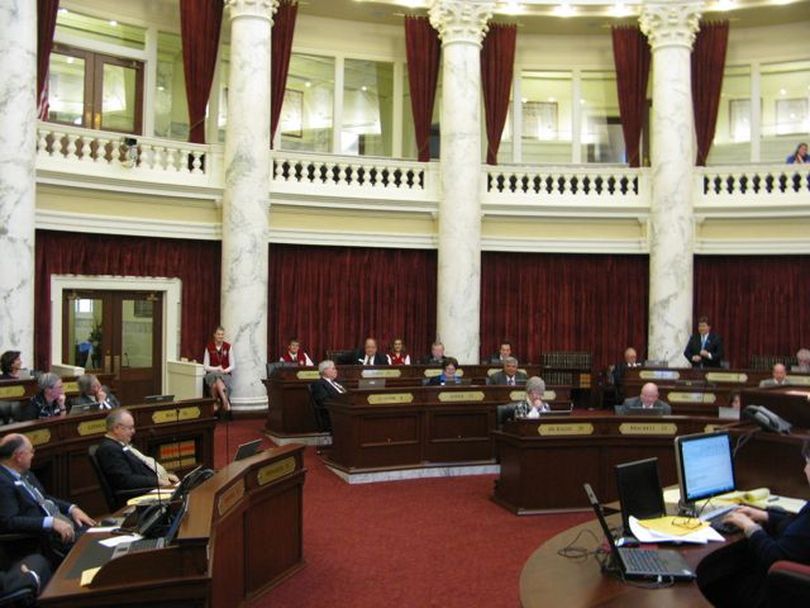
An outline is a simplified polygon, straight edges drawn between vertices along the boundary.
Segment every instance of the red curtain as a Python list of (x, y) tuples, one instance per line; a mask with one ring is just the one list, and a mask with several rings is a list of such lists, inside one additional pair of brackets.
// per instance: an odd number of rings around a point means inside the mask
[(508, 111), (513, 73), (517, 26), (513, 24), (491, 24), (481, 50), (481, 73), (487, 136), (488, 142), (486, 163), (492, 165), (497, 165), (497, 155)]
[(386, 351), (391, 340), (402, 336), (410, 353), (418, 359), (428, 354), (435, 335), (437, 255), (435, 251), (357, 247), (322, 247), (270, 244), (269, 308), (268, 341), (271, 361), (277, 359), (291, 336), (299, 336), (306, 351), (319, 360), (325, 356), (327, 349), (358, 348), (368, 335), (378, 337), (380, 351)]
[(297, 0), (281, 0), (274, 21), (272, 32), (271, 77), (271, 146), (276, 133), (284, 98), (298, 7)]
[(594, 369), (601, 369), (620, 360), (626, 346), (634, 346), (642, 359), (646, 351), (648, 315), (648, 257), (641, 255), (593, 255), (484, 252), (482, 256), (481, 315), (481, 357), (497, 351), (501, 339), (512, 339), (514, 353), (524, 362), (539, 362), (541, 353), (552, 351), (577, 350), (592, 352)]
[(47, 77), (48, 79), (50, 53), (52, 49), (59, 4), (59, 0), (37, 0), (37, 91), (38, 117), (43, 120), (47, 118), (48, 108)]
[(221, 250), (219, 242), (84, 234), (37, 230), (36, 237), (35, 307), (35, 364), (37, 369), (50, 369), (51, 324), (50, 280), (52, 274), (176, 277), (182, 280), (182, 303), (180, 356), (201, 361), (205, 344), (219, 321), (220, 299), (220, 262)]
[(729, 21), (715, 22), (701, 22), (700, 29), (696, 37), (691, 59), (691, 83), (697, 146), (697, 154), (696, 165), (705, 166), (714, 137), (722, 85), (729, 28)]
[(636, 26), (613, 27), (612, 33), (614, 61), (621, 120), (626, 149), (627, 161), (630, 167), (641, 167), (640, 146), (640, 137), (647, 110), (646, 93), (651, 59), (651, 55), (647, 39)]
[(710, 316), (713, 328), (723, 339), (726, 359), (736, 368), (749, 367), (751, 355), (793, 355), (801, 347), (810, 347), (810, 317), (807, 313), (810, 308), (810, 255), (780, 256), (696, 256), (694, 280), (695, 292), (694, 318), (704, 314)]
[(425, 162), (430, 160), (430, 133), (439, 68), (440, 44), (437, 33), (425, 17), (405, 16), (405, 35), (410, 95), (416, 142), (419, 161)]
[(181, 33), (182, 39), (184, 69), (189, 117), (189, 143), (205, 143), (205, 116), (215, 70), (224, 3), (220, 0), (180, 0)]

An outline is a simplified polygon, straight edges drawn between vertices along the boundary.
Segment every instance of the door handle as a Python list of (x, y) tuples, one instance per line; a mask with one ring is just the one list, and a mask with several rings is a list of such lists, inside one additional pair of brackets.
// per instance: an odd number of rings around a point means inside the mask
[(120, 355), (115, 355), (113, 358), (113, 374), (118, 375), (120, 371)]
[(110, 373), (111, 371), (111, 357), (108, 353), (104, 358), (104, 372), (106, 373)]

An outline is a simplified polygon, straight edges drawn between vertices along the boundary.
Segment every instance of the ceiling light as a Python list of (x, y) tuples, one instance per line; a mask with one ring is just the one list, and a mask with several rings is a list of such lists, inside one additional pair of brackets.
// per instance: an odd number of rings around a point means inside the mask
[(118, 23), (116, 20), (111, 20), (108, 22), (110, 26), (115, 27), (117, 27)]
[(306, 81), (305, 83), (305, 87), (308, 88), (309, 88), (313, 85), (312, 84), (310, 81)]
[(548, 102), (555, 102), (556, 100), (556, 98), (554, 97), (548, 97)]
[(575, 13), (574, 9), (569, 2), (565, 1), (554, 9), (555, 14), (560, 17), (572, 17)]
[(68, 64), (72, 64), (75, 62), (75, 58), (71, 56), (66, 57), (66, 61)]
[(514, 15), (519, 14), (523, 12), (523, 8), (518, 0), (506, 0), (503, 5), (500, 11), (505, 14)]
[(721, 11), (727, 11), (732, 10), (736, 8), (736, 4), (735, 0), (718, 0), (716, 4), (716, 10)]
[(368, 90), (367, 86), (363, 85), (362, 87), (361, 85), (361, 89), (364, 93), (365, 92)]
[(628, 16), (632, 14), (631, 10), (625, 5), (623, 1), (619, 0), (614, 5), (611, 10), (611, 14), (615, 17), (619, 18)]
[(524, 97), (521, 98), (521, 103), (524, 104), (528, 102), (528, 98)]
[(782, 88), (779, 90), (779, 94), (783, 96), (787, 94), (787, 93), (786, 89)]
[(58, 9), (58, 14), (60, 14), (64, 15), (69, 13), (69, 10), (66, 8), (62, 7)]

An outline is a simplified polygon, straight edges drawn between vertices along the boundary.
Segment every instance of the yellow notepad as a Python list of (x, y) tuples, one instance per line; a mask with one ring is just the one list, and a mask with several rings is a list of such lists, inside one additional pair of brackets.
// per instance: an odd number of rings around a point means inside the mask
[(709, 526), (709, 524), (698, 519), (679, 516), (663, 516), (656, 518), (639, 520), (639, 524), (646, 528), (658, 533), (671, 536), (684, 536)]
[(80, 586), (87, 586), (91, 584), (95, 576), (100, 569), (100, 565), (99, 567), (91, 568), (83, 571), (81, 575)]

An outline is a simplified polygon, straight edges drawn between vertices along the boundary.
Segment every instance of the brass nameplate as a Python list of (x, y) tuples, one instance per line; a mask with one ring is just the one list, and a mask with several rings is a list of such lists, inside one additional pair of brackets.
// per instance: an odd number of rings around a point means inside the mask
[(540, 424), (538, 427), (538, 434), (542, 436), (563, 436), (586, 435), (592, 435), (594, 431), (594, 426), (590, 423), (560, 423), (558, 424)]
[(28, 437), (31, 442), (33, 446), (37, 446), (49, 443), (51, 439), (51, 433), (50, 429), (40, 429), (24, 433)]
[(526, 395), (525, 390), (514, 390), (509, 393), (509, 397), (511, 401), (521, 401), (525, 399)]
[(431, 368), (429, 369), (425, 369), (423, 373), (426, 378), (430, 378), (435, 377), (441, 375), (441, 374), (443, 370), (440, 368)]
[(551, 401), (556, 400), (557, 396), (556, 391), (552, 390), (546, 390), (543, 394), (542, 399), (545, 401)]
[(810, 376), (805, 375), (801, 376), (797, 375), (788, 375), (786, 378), (790, 384), (795, 385), (802, 386), (806, 386), (810, 385)]
[(217, 501), (217, 509), (220, 517), (224, 516), (229, 511), (238, 503), (245, 493), (245, 487), (244, 478), (243, 478), (223, 492), (219, 497)]
[(408, 404), (412, 402), (414, 398), (411, 393), (379, 393), (375, 394), (367, 395), (367, 403), (371, 405), (392, 404)]
[(80, 436), (85, 436), (98, 434), (102, 434), (106, 432), (106, 419), (102, 418), (102, 419), (91, 420), (82, 422), (77, 425), (77, 431)]
[(78, 386), (76, 381), (73, 381), (69, 382), (64, 382), (63, 384), (63, 388), (64, 392), (69, 393), (74, 393), (79, 391)]
[(722, 425), (716, 424), (706, 424), (704, 428), (704, 433), (710, 433), (722, 428)]
[(193, 406), (176, 409), (168, 409), (153, 412), (152, 417), (153, 424), (163, 424), (167, 423), (198, 419), (201, 417), (201, 409), (197, 406)]
[(366, 378), (401, 378), (401, 369), (364, 369), (361, 373), (361, 377)]
[(668, 435), (673, 436), (677, 434), (677, 425), (673, 423), (653, 423), (631, 422), (627, 422), (619, 425), (619, 432), (623, 435)]
[(490, 377), (502, 370), (501, 368), (489, 368), (486, 375)]
[(459, 402), (482, 401), (485, 399), (485, 394), (481, 391), (462, 391), (458, 392), (440, 392), (437, 399), (441, 402)]
[(653, 380), (670, 379), (675, 380), (680, 378), (680, 373), (676, 370), (641, 370), (639, 373), (639, 378), (649, 380)]
[(316, 370), (301, 370), (296, 373), (296, 378), (300, 380), (316, 380), (320, 378), (320, 373)]
[(282, 460), (263, 467), (257, 472), (257, 482), (260, 487), (287, 475), (295, 471), (296, 467), (295, 457), (289, 457)]
[(25, 386), (21, 385), (14, 385), (16, 386), (0, 387), (0, 397), (3, 398), (20, 397), (25, 395)]
[(713, 404), (716, 400), (716, 395), (713, 393), (691, 392), (669, 392), (666, 399), (672, 403), (698, 403)]
[(745, 384), (748, 380), (748, 375), (744, 373), (722, 372), (706, 372), (705, 378), (707, 382), (720, 382)]

